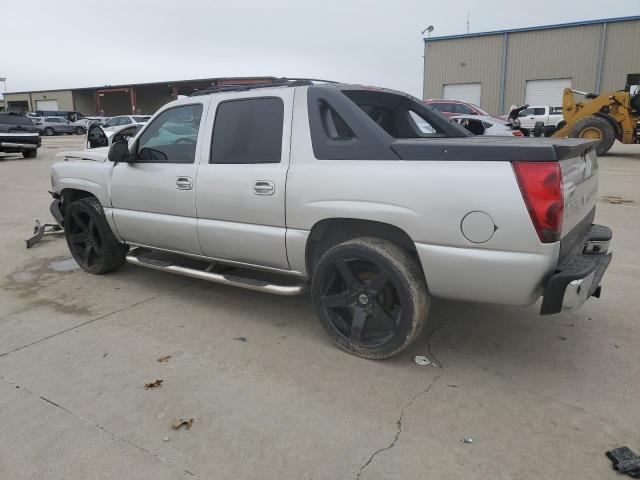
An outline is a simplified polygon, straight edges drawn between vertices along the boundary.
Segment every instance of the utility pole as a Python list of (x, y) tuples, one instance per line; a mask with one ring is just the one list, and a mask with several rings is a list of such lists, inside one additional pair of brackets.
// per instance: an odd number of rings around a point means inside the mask
[(467, 21), (466, 23), (467, 29), (466, 33), (469, 34), (470, 30), (470, 10), (468, 10), (467, 13)]
[(7, 91), (6, 82), (6, 77), (0, 77), (0, 82), (3, 82), (4, 84), (4, 93), (8, 92)]

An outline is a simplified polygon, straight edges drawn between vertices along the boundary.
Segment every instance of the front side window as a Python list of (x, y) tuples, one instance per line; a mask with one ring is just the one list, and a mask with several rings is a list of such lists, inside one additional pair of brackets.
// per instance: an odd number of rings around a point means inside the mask
[(213, 133), (210, 163), (221, 164), (240, 164), (277, 163), (281, 161), (284, 109), (283, 101), (279, 98), (254, 98), (221, 102), (217, 109)]
[(203, 108), (201, 104), (173, 107), (159, 114), (155, 119), (141, 135), (138, 142), (136, 161), (154, 163), (194, 163), (197, 138), (201, 120)]
[(533, 108), (533, 115), (544, 115), (545, 113), (545, 108), (543, 107), (536, 107), (538, 108)]

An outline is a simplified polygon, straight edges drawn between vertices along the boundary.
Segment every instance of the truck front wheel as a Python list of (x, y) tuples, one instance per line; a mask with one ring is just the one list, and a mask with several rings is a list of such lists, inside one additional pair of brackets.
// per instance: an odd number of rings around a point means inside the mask
[(600, 140), (596, 149), (597, 155), (602, 155), (606, 154), (613, 144), (616, 138), (616, 133), (614, 128), (608, 120), (597, 116), (589, 116), (578, 121), (573, 125), (569, 133), (569, 137), (576, 138), (581, 138), (595, 140)]
[(315, 310), (321, 324), (341, 349), (361, 357), (372, 359), (384, 359), (399, 353), (412, 343), (422, 330), (429, 310), (429, 296), (425, 279), (416, 261), (403, 249), (388, 240), (369, 237), (348, 240), (331, 248), (320, 258), (312, 279), (312, 299)]
[(125, 258), (128, 248), (124, 245), (118, 242), (111, 231), (106, 219), (100, 202), (94, 197), (86, 197), (73, 202), (65, 209), (64, 224), (65, 236), (70, 252), (82, 269), (89, 273), (98, 274), (106, 273), (114, 270), (125, 264)]

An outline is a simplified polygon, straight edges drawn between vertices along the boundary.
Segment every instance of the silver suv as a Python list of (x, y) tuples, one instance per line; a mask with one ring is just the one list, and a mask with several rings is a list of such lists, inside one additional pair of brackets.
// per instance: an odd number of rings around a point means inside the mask
[(61, 133), (73, 134), (76, 130), (76, 126), (71, 122), (65, 118), (61, 117), (41, 117), (38, 119), (34, 119), (34, 123), (42, 134), (48, 136), (52, 136), (56, 134), (63, 134)]

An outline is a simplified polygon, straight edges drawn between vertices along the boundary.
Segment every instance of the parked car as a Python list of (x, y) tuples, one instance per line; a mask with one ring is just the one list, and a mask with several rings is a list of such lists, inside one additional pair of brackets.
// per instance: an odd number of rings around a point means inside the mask
[[(430, 296), (477, 302), (529, 306), (542, 295), (541, 314), (550, 314), (579, 307), (591, 296), (600, 296), (600, 281), (612, 258), (608, 251), (611, 230), (594, 224), (599, 169), (594, 141), (581, 139), (476, 137), (412, 96), (391, 90), (352, 85), (281, 79), (267, 86), (214, 87), (164, 105), (134, 138), (97, 151), (61, 153), (52, 168), (52, 215), (63, 225), (70, 253), (86, 273), (101, 274), (116, 270), (126, 262), (153, 269), (273, 294), (294, 295), (309, 289), (318, 320), (340, 348), (365, 358), (382, 359), (401, 352), (418, 337), (428, 318)], [(433, 129), (434, 133), (422, 132), (414, 116)]]
[(563, 114), (562, 107), (538, 106), (530, 106), (523, 110), (517, 115), (520, 122), (521, 128), (529, 131), (533, 130), (537, 122), (542, 122), (544, 126), (557, 126), (559, 122), (563, 120)]
[(0, 152), (5, 153), (22, 153), (25, 158), (35, 158), (37, 155), (37, 150), (41, 144), (41, 140), (38, 128), (36, 127), (28, 116), (21, 114), (9, 112), (0, 112)]
[(475, 135), (506, 136), (511, 136), (522, 137), (523, 133), (511, 123), (490, 116), (482, 115), (458, 115), (450, 117), (452, 122), (453, 121), (460, 125)]
[(472, 103), (456, 100), (433, 99), (429, 99), (424, 102), (435, 108), (448, 118), (455, 115), (476, 115), (491, 116), (491, 114)]
[(92, 149), (110, 146), (112, 143), (120, 141), (128, 141), (135, 136), (138, 132), (145, 124), (143, 123), (135, 123), (129, 125), (114, 127), (111, 129), (105, 129), (97, 124), (90, 124), (87, 133), (87, 149)]
[(72, 123), (74, 125), (76, 134), (83, 134), (87, 133), (87, 130), (90, 124), (100, 124), (107, 119), (103, 117), (85, 117)]
[(150, 115), (126, 115), (122, 116), (117, 116), (111, 118), (103, 124), (104, 130), (114, 129), (114, 128), (135, 123), (144, 123), (148, 121), (151, 117)]
[(48, 136), (52, 136), (58, 134), (64, 134), (62, 133), (71, 134), (76, 133), (76, 126), (71, 122), (65, 118), (61, 117), (41, 117), (38, 119), (34, 120), (34, 123), (42, 134)]

